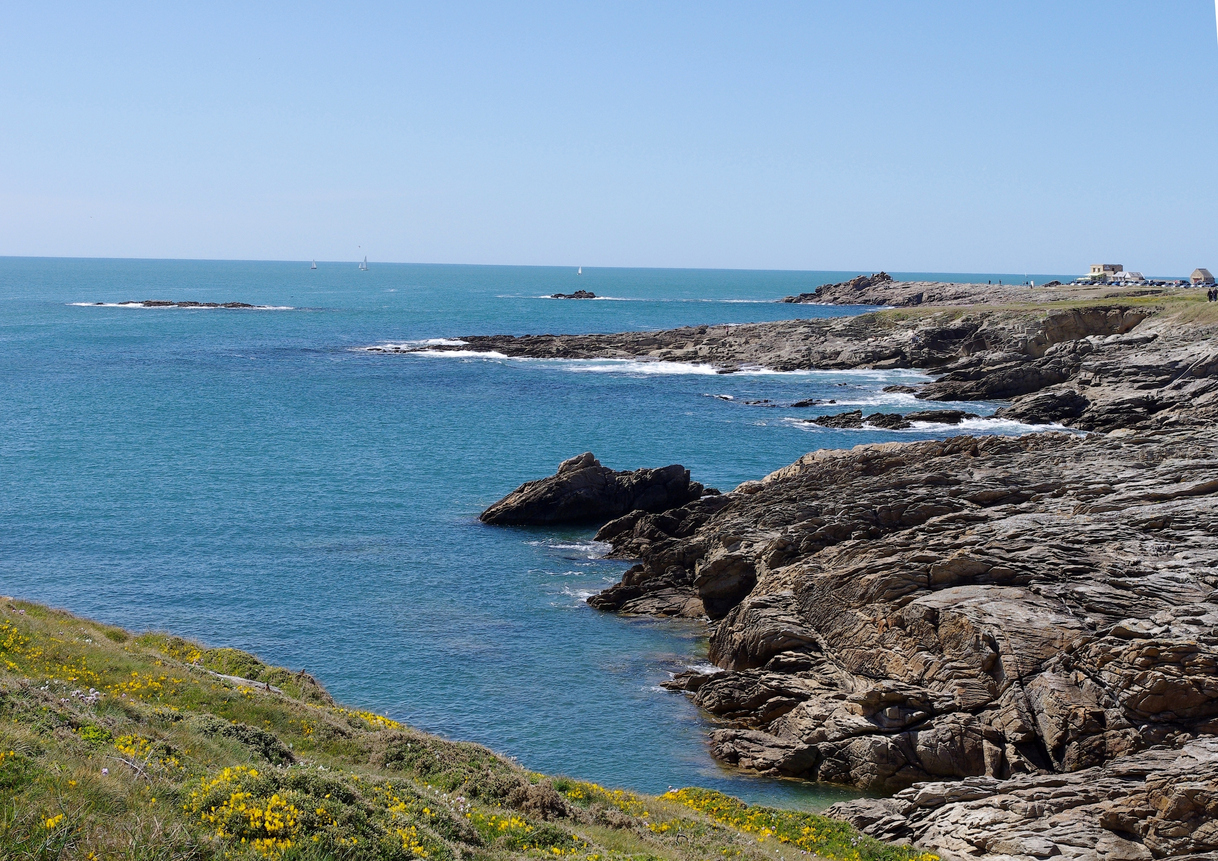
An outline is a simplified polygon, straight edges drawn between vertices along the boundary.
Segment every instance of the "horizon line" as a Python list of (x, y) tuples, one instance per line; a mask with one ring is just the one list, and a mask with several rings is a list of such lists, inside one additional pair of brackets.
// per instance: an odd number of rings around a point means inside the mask
[[(981, 270), (871, 268), (828, 268), (820, 269), (786, 268), (687, 266), (615, 266), (575, 264), (499, 263), (464, 263), (386, 260), (370, 260), (370, 265), (403, 266), (433, 266), (496, 268), (636, 270), (730, 272), (842, 273), (877, 274), (881, 272), (899, 272), (915, 274), (962, 274), (1021, 275), (1026, 278), (1044, 276), (1060, 276), (1064, 273)], [(321, 260), (313, 258), (232, 258), (180, 257), (133, 257), (78, 255), (30, 255), (0, 254), (0, 260), (94, 261), (127, 262), (305, 264), (313, 262), (329, 265), (358, 265), (362, 258), (334, 260)], [(1153, 276), (1162, 279), (1188, 276)]]

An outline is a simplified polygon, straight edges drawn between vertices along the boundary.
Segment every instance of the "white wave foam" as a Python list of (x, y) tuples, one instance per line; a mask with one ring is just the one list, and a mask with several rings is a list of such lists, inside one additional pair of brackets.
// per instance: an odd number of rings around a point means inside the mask
[[(357, 349), (363, 351), (400, 353), (408, 355), (459, 358), (480, 358), (556, 367), (579, 373), (617, 373), (639, 375), (718, 375), (740, 377), (773, 376), (818, 378), (828, 385), (841, 377), (850, 381), (844, 385), (860, 387), (869, 383), (876, 385), (904, 382), (925, 382), (934, 378), (920, 371), (904, 369), (888, 370), (861, 369), (839, 370), (807, 369), (781, 371), (748, 364), (727, 372), (716, 366), (707, 364), (644, 359), (575, 359), (528, 357), (511, 357), (496, 351), (462, 350), (437, 350), (419, 349), (428, 346), (461, 346), (468, 342), (445, 339), (429, 339), (419, 341), (387, 342)], [(918, 403), (911, 395), (893, 392), (868, 395), (867, 399), (853, 401), (838, 399), (838, 403), (877, 404)]]
[(1028, 424), (1006, 419), (982, 416), (977, 418), (967, 419), (958, 424), (921, 421), (911, 422), (911, 428), (889, 429), (877, 427), (865, 422), (861, 428), (829, 428), (804, 419), (790, 417), (782, 419), (782, 423), (806, 431), (846, 431), (874, 433), (879, 432), (916, 435), (929, 433), (941, 433), (945, 431), (957, 431), (961, 433), (978, 433), (988, 435), (1011, 435), (1020, 436), (1025, 434), (1058, 431), (1082, 433), (1059, 424)]
[(413, 351), (420, 347), (435, 346), (465, 346), (468, 342), (457, 339), (432, 338), (426, 339), (386, 342), (374, 346), (377, 348), (390, 351)]
[(823, 404), (824, 406), (847, 407), (896, 406), (906, 406), (925, 405), (927, 401), (920, 401), (913, 394), (894, 392), (881, 392), (861, 397), (839, 396), (834, 398), (835, 404)]
[(719, 369), (711, 365), (661, 361), (617, 360), (566, 360), (569, 364), (568, 370), (576, 372), (597, 373), (617, 373), (651, 375), (716, 375)]
[(550, 539), (529, 541), (525, 543), (531, 546), (542, 547), (550, 550), (567, 551), (569, 556), (571, 551), (587, 559), (601, 559), (611, 550), (611, 544), (592, 540), (573, 542), (563, 542)]
[(439, 350), (417, 349), (399, 350), (407, 355), (416, 356), (451, 358), (471, 358), (489, 360), (508, 360), (512, 358), (504, 354), (492, 351), (460, 350)]
[(1082, 432), (1057, 423), (1045, 424), (1029, 424), (1007, 419), (991, 417), (981, 417), (973, 419), (965, 419), (958, 425), (946, 425), (927, 422), (913, 422), (911, 430), (926, 428), (954, 427), (970, 431), (983, 431), (989, 433), (1003, 433), (1017, 435), (1032, 433), (1059, 431), (1082, 434)]

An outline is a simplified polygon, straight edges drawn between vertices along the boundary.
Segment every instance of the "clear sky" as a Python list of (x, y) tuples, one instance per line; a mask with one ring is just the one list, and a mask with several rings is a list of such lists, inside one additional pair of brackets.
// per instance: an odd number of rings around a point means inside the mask
[(1092, 262), (1113, 261), (1151, 275), (1218, 266), (1218, 44), (1211, 0), (1021, 0), (1017, 2), (807, 2), (420, 3), (8, 3), (0, 14), (0, 255), (357, 260), (470, 263), (946, 271), (1081, 272)]

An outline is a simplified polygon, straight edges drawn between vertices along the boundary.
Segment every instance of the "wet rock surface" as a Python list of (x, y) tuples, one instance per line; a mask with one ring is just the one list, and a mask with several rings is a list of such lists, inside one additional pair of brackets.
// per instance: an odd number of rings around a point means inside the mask
[(585, 290), (578, 290), (569, 294), (557, 293), (550, 296), (553, 299), (593, 299), (597, 298), (593, 292)]
[(494, 525), (542, 525), (604, 521), (633, 511), (660, 512), (683, 505), (702, 496), (705, 488), (699, 483), (691, 480), (689, 471), (679, 465), (631, 471), (615, 471), (601, 465), (590, 451), (561, 463), (555, 476), (525, 483), (479, 515), (483, 522)]

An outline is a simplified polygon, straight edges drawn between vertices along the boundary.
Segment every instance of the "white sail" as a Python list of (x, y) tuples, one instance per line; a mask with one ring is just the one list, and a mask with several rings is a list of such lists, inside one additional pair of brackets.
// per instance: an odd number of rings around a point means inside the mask
[(316, 270), (317, 268), (315, 260), (314, 259), (311, 263), (311, 270)]
[[(577, 270), (577, 275), (582, 275), (582, 266), (579, 266)], [(1215, 1), (1218, 2), (1218, 0)]]

